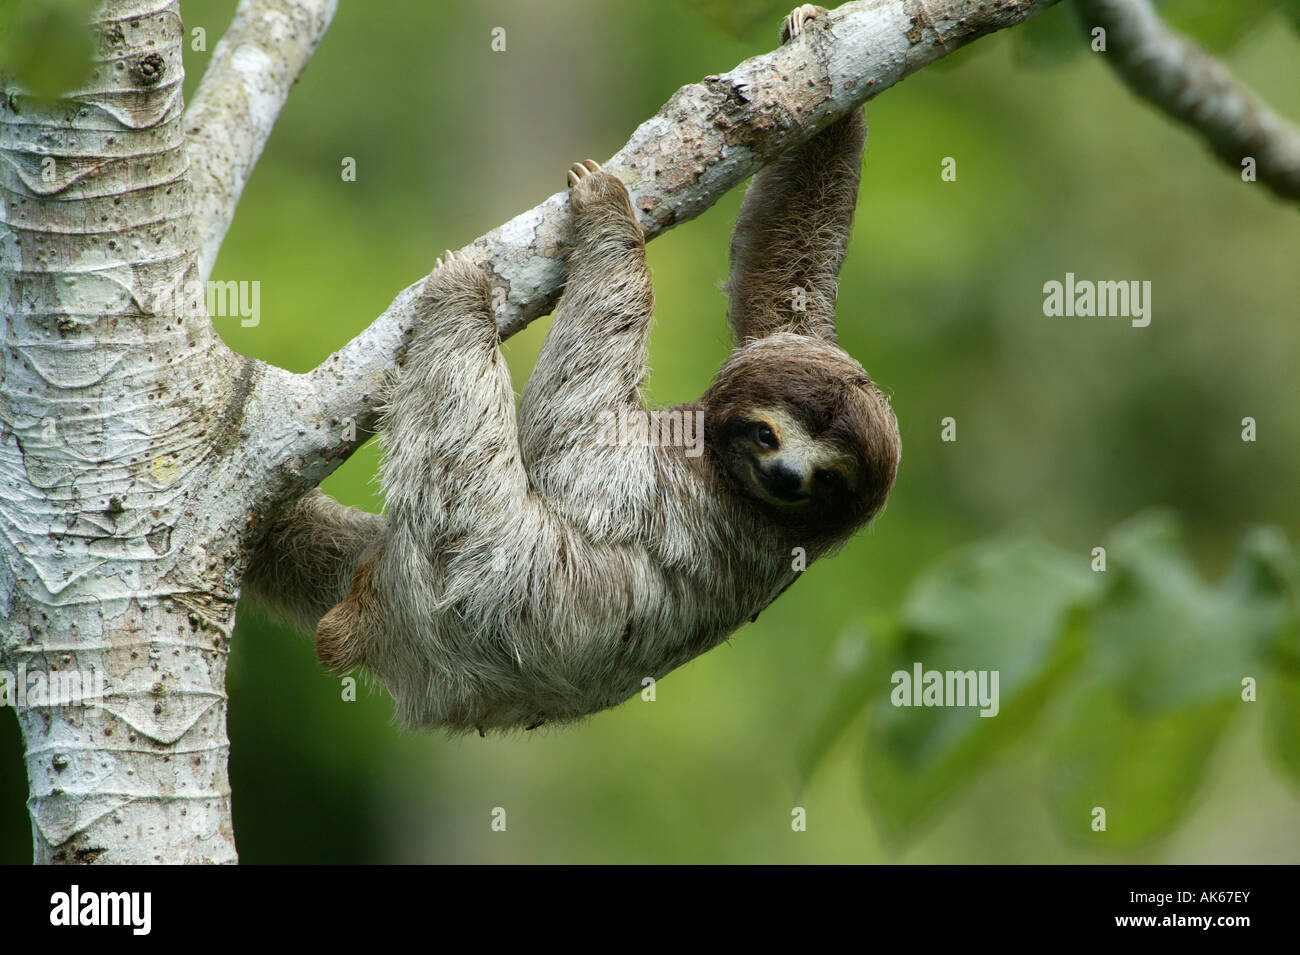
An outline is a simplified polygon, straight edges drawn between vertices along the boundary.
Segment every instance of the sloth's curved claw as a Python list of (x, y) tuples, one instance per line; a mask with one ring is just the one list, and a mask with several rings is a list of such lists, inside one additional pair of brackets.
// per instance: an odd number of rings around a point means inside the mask
[(807, 22), (827, 13), (826, 8), (806, 3), (794, 9), (784, 20), (781, 31), (781, 42), (784, 43), (799, 35)]
[(568, 186), (572, 187), (585, 178), (593, 173), (601, 171), (600, 165), (594, 161), (589, 159), (583, 162), (573, 164), (568, 172), (567, 177)]
[(456, 251), (450, 250), (446, 250), (435, 260), (435, 270), (462, 260), (468, 261), (468, 257)]

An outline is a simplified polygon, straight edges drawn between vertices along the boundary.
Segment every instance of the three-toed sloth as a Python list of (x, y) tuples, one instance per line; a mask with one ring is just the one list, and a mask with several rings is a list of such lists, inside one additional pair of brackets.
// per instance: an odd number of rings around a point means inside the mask
[[(448, 253), (426, 282), (420, 305), (421, 322), (391, 391), (381, 428), (387, 518), (345, 519), (313, 494), (280, 523), (281, 545), (307, 553), (321, 537), (358, 556), (346, 596), (318, 620), (317, 655), (335, 673), (363, 666), (388, 688), (404, 725), (493, 729), (571, 720), (617, 704), (675, 668), (718, 644), (788, 588), (805, 564), (842, 544), (880, 510), (894, 482), (901, 446), (891, 406), (861, 366), (837, 345), (833, 309), (857, 194), (866, 122), (858, 109), (757, 173), (747, 193), (732, 237), (729, 320), (737, 345), (702, 398), (656, 420), (687, 423), (687, 429), (659, 428), (659, 441), (608, 426), (647, 413), (641, 400), (653, 300), (641, 230), (624, 183), (590, 161), (570, 171), (573, 240), (564, 292), (518, 411), (494, 320), (489, 277), (468, 259)], [(323, 579), (310, 594), (293, 595), (302, 618), (311, 619), (339, 581)], [(253, 584), (264, 592), (297, 586), (255, 566)], [(703, 449), (679, 439), (701, 421)], [(783, 41), (803, 23), (793, 14), (782, 31)]]

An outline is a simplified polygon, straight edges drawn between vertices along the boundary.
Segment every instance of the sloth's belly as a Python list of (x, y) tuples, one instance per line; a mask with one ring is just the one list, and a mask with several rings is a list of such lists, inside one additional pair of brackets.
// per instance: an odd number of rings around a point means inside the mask
[(545, 593), (536, 593), (501, 615), (491, 633), (463, 634), (469, 645), (458, 645), (454, 655), (462, 659), (467, 650), (482, 659), (481, 672), (499, 675), (490, 689), (484, 686), (476, 726), (524, 726), (577, 719), (640, 695), (649, 698), (657, 681), (676, 668), (718, 645), (764, 607), (784, 583), (773, 573), (747, 575), (743, 581), (710, 579), (669, 573), (646, 564), (612, 578), (567, 578), (567, 586)]

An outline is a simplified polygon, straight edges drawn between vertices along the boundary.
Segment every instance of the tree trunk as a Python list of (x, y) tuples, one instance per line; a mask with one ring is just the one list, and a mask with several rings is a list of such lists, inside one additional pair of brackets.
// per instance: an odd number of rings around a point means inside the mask
[(0, 104), (0, 183), (4, 191), (0, 237), (5, 336), (0, 355), (0, 543), (7, 559), (0, 563), (1, 644), (8, 671), (25, 675), (18, 715), (25, 744), (36, 862), (235, 862), (227, 763), (225, 670), (238, 590), (229, 508), (213, 508), (213, 489), (237, 495), (225, 449), (239, 437), (228, 411), (243, 363), (220, 342), (200, 305), (166, 292), (198, 279), (183, 125), (181, 23), (177, 2), (110, 0), (98, 16), (96, 67), (85, 89), (63, 101), (45, 104), (12, 89)]

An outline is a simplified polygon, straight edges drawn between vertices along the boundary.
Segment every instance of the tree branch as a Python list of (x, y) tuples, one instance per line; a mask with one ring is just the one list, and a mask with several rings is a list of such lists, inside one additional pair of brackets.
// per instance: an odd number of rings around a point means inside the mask
[(1086, 26), (1105, 29), (1107, 59), (1130, 89), (1168, 115), (1192, 127), (1224, 162), (1240, 173), (1243, 160), (1250, 156), (1255, 160), (1258, 178), (1284, 199), (1300, 200), (1300, 130), (1273, 112), (1247, 89), (1224, 65), (1193, 42), (1167, 29), (1148, 0), (1077, 0), (1078, 11)]
[(337, 0), (241, 0), (232, 22), (216, 49), (184, 120), (194, 197), (194, 228), (201, 244), (199, 261), (201, 281), (207, 282), (243, 189), (279, 115), (289, 93), (327, 29), (336, 10)]
[[(741, 63), (731, 71), (679, 89), (656, 115), (637, 128), (623, 149), (604, 164), (627, 182), (648, 239), (700, 214), (771, 159), (919, 69), (978, 38), (1029, 19), (1058, 0), (869, 0), (849, 3), (814, 21), (797, 41)], [(306, 376), (267, 375), (254, 389), (251, 415), (266, 421), (286, 413), (298, 431), (282, 444), (283, 456), (292, 456), (298, 478), (283, 485), (290, 498), (313, 486), (364, 441), (375, 422), (383, 383), (416, 321), (414, 302), (423, 277), (402, 292), (372, 325)], [(497, 322), (505, 338), (551, 310), (559, 294), (570, 232), (567, 193), (559, 193), (461, 250), (488, 269), (498, 290)]]

